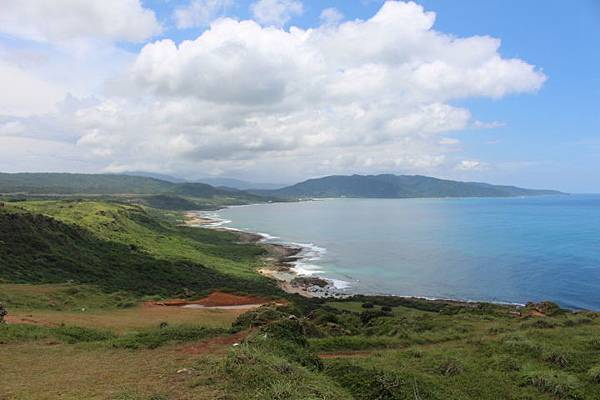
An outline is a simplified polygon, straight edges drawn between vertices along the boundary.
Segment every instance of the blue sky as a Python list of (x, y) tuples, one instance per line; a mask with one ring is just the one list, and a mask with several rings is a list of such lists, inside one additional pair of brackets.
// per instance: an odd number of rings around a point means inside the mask
[[(0, 78), (19, 98), (0, 98), (0, 169), (6, 171), (39, 170), (113, 172), (144, 169), (189, 177), (226, 176), (253, 180), (290, 182), (331, 173), (417, 173), (442, 177), (582, 192), (600, 192), (600, 48), (600, 3), (593, 0), (566, 1), (462, 1), (422, 0), (415, 6), (384, 6), (384, 1), (366, 0), (323, 1), (277, 0), (112, 0), (122, 14), (106, 14), (101, 5), (80, 16), (92, 22), (70, 26), (43, 7), (27, 15), (16, 2), (0, 13)], [(189, 10), (194, 22), (185, 24), (176, 15), (177, 10)], [(59, 0), (55, 4), (65, 15), (78, 12)], [(337, 17), (326, 23), (322, 16), (324, 9), (335, 9)], [(435, 24), (427, 28), (428, 12), (435, 12)], [(212, 11), (200, 18), (197, 10), (212, 5)], [(459, 44), (460, 38), (472, 40), (472, 50)], [(366, 23), (380, 14), (379, 28)], [(289, 29), (298, 26), (305, 36), (300, 38)], [(493, 38), (501, 40), (501, 46), (493, 51)], [(254, 21), (252, 27), (239, 25), (238, 21)], [(210, 24), (228, 17), (233, 23)]]

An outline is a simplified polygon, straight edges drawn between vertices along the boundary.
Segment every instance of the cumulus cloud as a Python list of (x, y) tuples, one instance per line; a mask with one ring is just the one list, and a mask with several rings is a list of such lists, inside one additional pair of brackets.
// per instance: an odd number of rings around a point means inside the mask
[(283, 26), (295, 16), (301, 15), (303, 12), (303, 5), (301, 1), (295, 0), (259, 0), (251, 5), (251, 10), (254, 17), (260, 24), (268, 25)]
[(193, 0), (185, 6), (175, 9), (174, 16), (177, 27), (181, 29), (206, 26), (215, 19), (223, 15), (233, 4), (233, 0)]
[(34, 114), (49, 112), (55, 109), (56, 103), (63, 99), (66, 93), (64, 88), (40, 78), (25, 69), (13, 64), (0, 61), (0, 98), (0, 115), (24, 116)]
[(148, 38), (160, 32), (161, 28), (152, 10), (143, 8), (139, 0), (55, 0), (51, 1), (29, 0), (18, 0), (16, 1), (3, 1), (0, 10), (0, 32), (16, 37), (46, 42), (64, 42), (76, 39), (96, 39), (114, 41), (127, 41), (138, 42)]
[[(125, 91), (101, 98), (92, 104), (80, 104), (58, 113), (61, 124), (77, 134), (76, 148), (102, 162), (113, 171), (148, 169), (194, 174), (251, 174), (258, 178), (290, 178), (352, 171), (363, 172), (395, 171), (435, 173), (441, 169), (463, 171), (485, 168), (484, 162), (456, 159), (456, 140), (444, 139), (443, 134), (479, 126), (467, 108), (452, 105), (455, 100), (476, 97), (498, 98), (512, 94), (535, 92), (547, 79), (543, 73), (523, 60), (503, 58), (499, 51), (500, 40), (486, 36), (458, 37), (434, 30), (435, 15), (414, 3), (387, 1), (371, 19), (323, 24), (312, 29), (277, 28), (285, 23), (291, 2), (261, 0), (252, 8), (262, 24), (249, 20), (218, 19), (196, 39), (179, 43), (166, 39), (147, 44), (142, 48), (126, 75)], [(288, 12), (273, 17), (261, 13), (258, 5), (288, 4)]]

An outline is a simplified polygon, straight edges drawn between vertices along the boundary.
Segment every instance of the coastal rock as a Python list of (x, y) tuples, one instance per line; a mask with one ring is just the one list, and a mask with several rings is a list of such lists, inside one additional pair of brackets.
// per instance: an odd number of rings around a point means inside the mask
[(535, 303), (531, 302), (527, 303), (525, 308), (539, 313), (547, 316), (551, 316), (557, 314), (561, 310), (559, 306), (555, 303), (548, 301), (541, 301), (543, 302)]
[(314, 291), (316, 287), (321, 289), (329, 286), (329, 282), (321, 278), (315, 277), (296, 277), (290, 282), (294, 286), (299, 287), (303, 286), (308, 288), (310, 291)]

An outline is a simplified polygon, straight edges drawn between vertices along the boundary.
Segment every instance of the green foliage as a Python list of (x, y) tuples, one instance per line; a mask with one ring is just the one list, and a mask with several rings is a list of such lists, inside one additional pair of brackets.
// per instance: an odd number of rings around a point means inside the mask
[(549, 194), (560, 194), (556, 191), (534, 190), (526, 189), (510, 186), (502, 186), (479, 183), (451, 181), (422, 176), (416, 176), (383, 174), (379, 175), (326, 176), (322, 178), (312, 179), (281, 189), (266, 191), (260, 191), (259, 193), (285, 198), (344, 197), (373, 198), (410, 198), (433, 197), (496, 197), (525, 196)]
[(397, 400), (432, 399), (436, 398), (430, 392), (432, 388), (430, 384), (422, 382), (418, 377), (407, 373), (393, 372), (363, 367), (346, 361), (337, 361), (327, 366), (325, 373), (336, 381), (350, 392), (355, 400)]
[[(268, 338), (263, 345), (255, 343), (250, 344), (243, 344), (229, 354), (223, 367), (223, 372), (228, 382), (227, 392), (235, 398), (266, 400), (278, 399), (285, 400), (345, 400), (349, 398), (348, 394), (336, 384), (315, 370), (304, 367), (296, 362), (291, 361), (287, 358), (303, 359), (302, 352), (307, 350), (293, 344), (285, 347), (285, 355), (276, 345), (284, 343), (280, 341), (272, 342)], [(279, 351), (279, 355), (270, 350)]]
[(524, 385), (530, 385), (536, 388), (541, 392), (548, 393), (560, 399), (572, 399), (574, 400), (583, 398), (579, 390), (580, 384), (577, 378), (569, 374), (547, 370), (534, 370), (526, 372), (522, 375), (522, 381)]
[(592, 367), (588, 371), (588, 375), (589, 377), (592, 381), (593, 382), (597, 384), (600, 384), (600, 365)]
[(97, 329), (74, 326), (69, 326), (49, 327), (34, 325), (10, 324), (4, 324), (0, 326), (0, 344), (12, 343), (28, 341), (32, 341), (49, 338), (70, 344), (86, 342), (98, 342), (105, 341), (115, 338), (114, 334), (108, 331)]
[(265, 295), (281, 293), (273, 282), (255, 273), (253, 266), (263, 250), (256, 246), (236, 244), (231, 234), (206, 230), (179, 227), (168, 220), (138, 207), (92, 202), (34, 202), (20, 203), (19, 208), (7, 208), (0, 210), (0, 279), (17, 283), (58, 283), (70, 281), (96, 285), (108, 292), (126, 291), (141, 294), (173, 296), (184, 290), (203, 293), (215, 287)]
[(289, 316), (288, 310), (284, 308), (271, 305), (266, 305), (242, 314), (238, 317), (232, 326), (234, 332), (240, 331), (249, 328), (257, 327), (265, 325), (270, 322)]

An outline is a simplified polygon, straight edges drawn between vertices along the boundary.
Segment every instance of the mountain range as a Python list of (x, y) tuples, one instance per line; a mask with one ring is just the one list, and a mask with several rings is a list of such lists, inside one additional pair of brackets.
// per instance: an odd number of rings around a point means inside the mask
[(425, 176), (413, 175), (401, 175), (384, 174), (380, 175), (362, 175), (342, 176), (338, 175), (308, 180), (297, 184), (276, 190), (264, 191), (252, 191), (256, 194), (282, 198), (318, 198), (341, 197), (366, 198), (422, 198), (445, 197), (504, 197), (561, 194), (557, 191), (526, 189), (513, 186), (505, 186), (474, 182), (464, 182), (440, 179)]
[(282, 188), (268, 190), (262, 189), (242, 190), (226, 187), (215, 187), (205, 183), (177, 182), (142, 176), (103, 174), (35, 173), (22, 173), (12, 174), (0, 173), (0, 194), (47, 195), (162, 195), (201, 198), (232, 198), (247, 202), (256, 202), (277, 199), (317, 198), (336, 197), (375, 198), (465, 197), (496, 197), (529, 196), (559, 194), (559, 191), (526, 189), (513, 186), (505, 186), (474, 182), (461, 182), (416, 175), (394, 175), (390, 174), (376, 175), (329, 176), (306, 181)]

